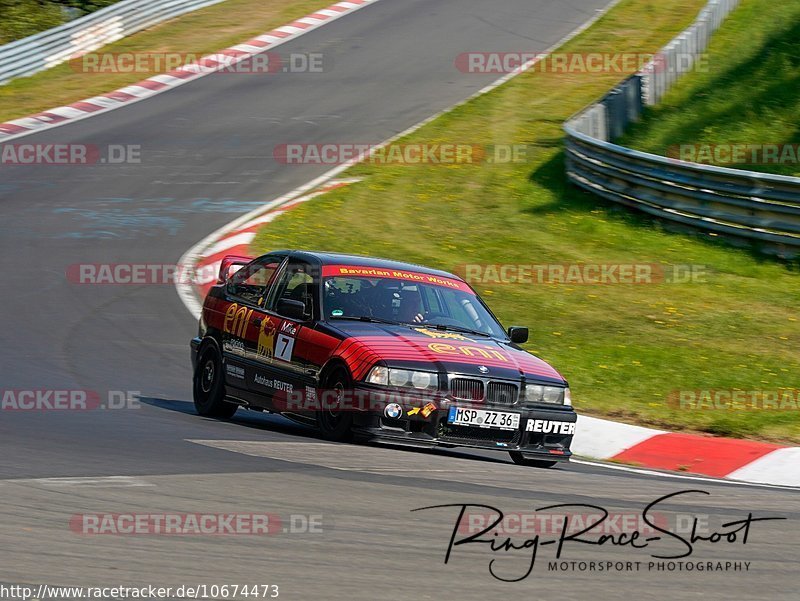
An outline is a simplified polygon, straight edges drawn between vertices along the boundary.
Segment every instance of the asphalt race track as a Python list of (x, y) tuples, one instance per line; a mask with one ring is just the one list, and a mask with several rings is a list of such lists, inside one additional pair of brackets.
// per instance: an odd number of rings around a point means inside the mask
[[(633, 594), (663, 599), (796, 599), (798, 495), (795, 491), (624, 471), (615, 466), (577, 464), (547, 471), (515, 466), (504, 455), (323, 444), (310, 430), (281, 419), (240, 411), (230, 424), (197, 417), (192, 406), (188, 343), (197, 326), (171, 285), (79, 285), (66, 280), (68, 266), (81, 263), (175, 263), (185, 250), (219, 226), (325, 172), (328, 166), (286, 166), (272, 159), (273, 146), (288, 142), (380, 142), (477, 91), (498, 76), (459, 73), (452, 63), (464, 51), (543, 51), (595, 14), (608, 0), (383, 0), (279, 47), (279, 53), (323, 53), (328, 65), (324, 73), (208, 76), (143, 102), (21, 139), (15, 143), (140, 144), (142, 164), (0, 166), (0, 260), (4, 292), (0, 377), (2, 390), (138, 391), (141, 407), (112, 411), (0, 411), (0, 583), (76, 585), (278, 584), (285, 599), (484, 599), (518, 597), (541, 599), (619, 599)], [(443, 562), (458, 508), (410, 511), (437, 504), (483, 503), (514, 513), (557, 503), (592, 503), (615, 513), (638, 514), (656, 498), (689, 488), (707, 491), (665, 501), (662, 511), (708, 515), (713, 526), (748, 516), (789, 518), (752, 524), (747, 544), (699, 544), (688, 561), (750, 562), (749, 571), (693, 572), (647, 570), (651, 549), (574, 544), (565, 548), (562, 560), (643, 562), (640, 572), (547, 571), (556, 549), (543, 546), (531, 577), (516, 583), (501, 582), (488, 573), (492, 554), (485, 544), (456, 547), (447, 566)], [(322, 532), (288, 532), (269, 536), (93, 536), (75, 533), (69, 521), (77, 513), (265, 513), (322, 516)], [(498, 555), (495, 572), (509, 578), (525, 574), (526, 554)], [(666, 540), (658, 549), (672, 555), (686, 550), (678, 540)]]

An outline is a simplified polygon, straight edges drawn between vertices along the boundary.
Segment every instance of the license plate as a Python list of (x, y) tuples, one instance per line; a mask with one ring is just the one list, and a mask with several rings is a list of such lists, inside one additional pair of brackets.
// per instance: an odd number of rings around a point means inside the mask
[(490, 410), (451, 407), (448, 414), (448, 418), (447, 422), (454, 425), (473, 426), (484, 428), (507, 430), (515, 430), (519, 428), (520, 420), (520, 415), (516, 413), (492, 411)]

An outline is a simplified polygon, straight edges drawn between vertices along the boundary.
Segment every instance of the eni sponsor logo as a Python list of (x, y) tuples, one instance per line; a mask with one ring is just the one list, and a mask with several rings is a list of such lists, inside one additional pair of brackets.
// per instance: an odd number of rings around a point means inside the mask
[(244, 339), (247, 328), (247, 325), (254, 310), (241, 307), (236, 303), (232, 303), (226, 311), (223, 326), (224, 332)]
[(510, 361), (503, 352), (487, 347), (475, 345), (457, 345), (446, 343), (433, 342), (428, 344), (428, 348), (433, 352), (439, 354), (453, 356), (477, 357), (485, 359), (492, 359), (504, 362)]

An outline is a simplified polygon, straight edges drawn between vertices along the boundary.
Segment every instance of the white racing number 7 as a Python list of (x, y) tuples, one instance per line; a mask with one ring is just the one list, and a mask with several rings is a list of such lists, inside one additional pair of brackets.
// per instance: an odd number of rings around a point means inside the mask
[(288, 336), (284, 334), (279, 334), (276, 341), (275, 354), (275, 358), (287, 362), (291, 362), (294, 343), (294, 338)]

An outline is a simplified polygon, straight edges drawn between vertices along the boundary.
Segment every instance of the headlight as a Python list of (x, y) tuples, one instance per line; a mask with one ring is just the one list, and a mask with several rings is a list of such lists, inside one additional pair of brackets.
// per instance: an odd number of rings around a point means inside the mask
[(423, 390), (438, 390), (438, 379), (437, 374), (429, 372), (423, 371), (389, 368), (381, 366), (375, 366), (370, 371), (366, 379), (367, 383), (384, 386), (405, 387)]
[(536, 384), (527, 384), (525, 387), (525, 401), (530, 404), (535, 403), (541, 403), (567, 405), (571, 405), (571, 398), (569, 388), (549, 386), (545, 386)]
[(369, 373), (366, 379), (367, 382), (371, 384), (388, 385), (388, 368), (380, 366), (375, 366)]
[(412, 373), (411, 378), (412, 385), (416, 388), (424, 389), (429, 388), (436, 385), (436, 379), (434, 374), (428, 372), (416, 371)]
[(406, 385), (410, 379), (410, 375), (409, 371), (405, 370), (395, 369), (390, 369), (388, 374), (389, 384), (398, 387)]

